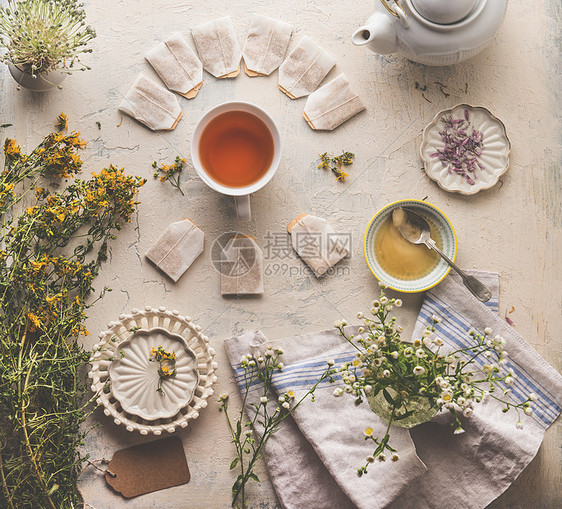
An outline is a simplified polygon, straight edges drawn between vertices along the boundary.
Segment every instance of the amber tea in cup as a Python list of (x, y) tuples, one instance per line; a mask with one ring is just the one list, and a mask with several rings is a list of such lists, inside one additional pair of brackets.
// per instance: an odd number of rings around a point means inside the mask
[(265, 122), (252, 113), (240, 110), (233, 110), (224, 112), (210, 120), (201, 133), (199, 141), (199, 157), (202, 165), (209, 176), (221, 185), (231, 187), (243, 187), (251, 185), (260, 180), (269, 169), (273, 160), (275, 149), (273, 137)]

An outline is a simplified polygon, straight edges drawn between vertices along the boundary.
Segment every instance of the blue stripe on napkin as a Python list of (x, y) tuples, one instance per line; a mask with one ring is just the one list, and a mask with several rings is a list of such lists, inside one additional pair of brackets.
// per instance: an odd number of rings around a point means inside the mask
[[(446, 303), (431, 293), (428, 293), (422, 305), (417, 322), (425, 327), (432, 324), (432, 316), (436, 314), (442, 321), (436, 327), (436, 333), (447, 343), (455, 348), (470, 346), (470, 338), (467, 333), (472, 327), (468, 321)], [(517, 403), (525, 402), (530, 392), (537, 393), (538, 399), (532, 403), (533, 413), (532, 418), (542, 427), (546, 429), (556, 418), (562, 409), (557, 404), (551, 393), (529, 375), (526, 369), (508, 356), (507, 368), (511, 367), (516, 375), (515, 382), (510, 386), (500, 385), (511, 390), (510, 394)], [(492, 299), (496, 302), (489, 301), (488, 307), (497, 313), (498, 308), (497, 299)], [(487, 362), (482, 359), (477, 359), (476, 363), (480, 368)], [(509, 347), (505, 348), (509, 355)]]

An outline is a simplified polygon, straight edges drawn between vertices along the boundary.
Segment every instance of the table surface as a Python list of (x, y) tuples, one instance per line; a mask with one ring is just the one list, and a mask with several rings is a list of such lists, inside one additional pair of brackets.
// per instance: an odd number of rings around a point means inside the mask
[[(457, 260), (460, 267), (500, 272), (500, 315), (508, 310), (517, 330), (557, 369), (561, 368), (562, 290), (562, 184), (560, 174), (560, 4), (555, 0), (522, 0), (510, 3), (503, 26), (491, 46), (474, 59), (451, 67), (432, 68), (412, 63), (399, 56), (378, 56), (351, 44), (350, 35), (371, 13), (373, 2), (318, 0), (271, 2), (251, 0), (195, 2), (180, 0), (143, 0), (139, 2), (86, 0), (87, 19), (99, 33), (92, 45), (94, 52), (84, 59), (93, 69), (67, 78), (63, 89), (40, 94), (17, 90), (4, 65), (0, 69), (0, 121), (14, 124), (1, 135), (13, 137), (29, 149), (53, 128), (55, 117), (62, 111), (69, 115), (71, 128), (80, 131), (89, 144), (84, 153), (86, 171), (98, 171), (111, 162), (149, 180), (141, 191), (138, 212), (112, 245), (110, 258), (94, 284), (99, 291), (106, 285), (114, 289), (89, 311), (87, 346), (91, 347), (105, 324), (133, 308), (162, 305), (192, 317), (202, 327), (216, 349), (219, 366), (218, 392), (237, 392), (222, 343), (224, 338), (259, 327), (271, 339), (330, 328), (334, 320), (365, 310), (378, 291), (377, 283), (366, 267), (361, 248), (364, 228), (374, 213), (389, 202), (404, 198), (426, 199), (446, 212), (457, 230), (459, 250)], [(229, 14), (242, 43), (253, 13), (260, 13), (295, 25), (289, 50), (305, 35), (310, 36), (338, 60), (327, 79), (344, 72), (368, 108), (333, 132), (313, 132), (302, 118), (303, 100), (290, 100), (277, 89), (277, 72), (268, 77), (217, 80), (205, 73), (201, 93), (191, 101), (178, 96), (184, 115), (174, 132), (153, 133), (117, 110), (120, 100), (140, 72), (156, 77), (143, 55), (170, 32), (180, 30), (191, 44), (190, 27)], [(237, 222), (232, 203), (208, 188), (197, 176), (189, 161), (190, 140), (196, 120), (213, 105), (230, 100), (249, 100), (266, 109), (279, 124), (285, 145), (280, 168), (271, 183), (251, 197), (254, 216), (250, 222)], [(425, 176), (418, 153), (422, 129), (439, 110), (462, 102), (485, 106), (504, 121), (513, 146), (511, 167), (494, 188), (469, 197), (445, 192)], [(83, 474), (80, 486), (86, 501), (96, 509), (128, 507), (228, 507), (234, 474), (228, 469), (234, 450), (214, 396), (208, 408), (186, 429), (175, 433), (182, 439), (192, 476), (189, 484), (126, 502), (109, 489), (100, 473), (90, 468)], [(265, 295), (257, 298), (221, 298), (219, 273), (214, 269), (210, 255), (212, 242), (227, 230), (252, 234), (265, 251)], [(303, 212), (326, 218), (338, 230), (352, 233), (352, 256), (331, 276), (316, 280), (294, 254), (287, 254), (286, 224)], [(559, 421), (548, 430), (537, 456), (508, 490), (490, 508), (553, 508), (561, 502), (562, 428)], [(168, 223), (189, 216), (206, 234), (205, 251), (178, 282), (174, 284), (144, 259), (144, 254)], [(93, 458), (110, 458), (115, 450), (149, 440), (118, 427), (97, 408), (91, 421), (100, 425), (89, 433), (85, 447)], [(349, 150), (357, 154), (346, 183), (335, 182), (333, 176), (317, 168), (318, 152)], [(178, 155), (188, 158), (182, 186), (186, 196), (152, 178), (151, 163), (171, 161)], [(262, 464), (257, 471), (262, 482), (251, 487), (250, 506), (266, 509), (279, 506)], [(423, 296), (406, 294), (399, 317), (408, 338)]]

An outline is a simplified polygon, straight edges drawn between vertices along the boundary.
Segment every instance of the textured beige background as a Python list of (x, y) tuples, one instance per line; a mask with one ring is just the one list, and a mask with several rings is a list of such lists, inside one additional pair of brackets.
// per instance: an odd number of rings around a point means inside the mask
[[(510, 3), (505, 21), (494, 43), (475, 59), (453, 67), (431, 68), (411, 63), (398, 56), (379, 57), (349, 43), (350, 34), (371, 14), (372, 2), (343, 0), (229, 1), (188, 2), (184, 0), (86, 0), (88, 20), (99, 33), (86, 60), (94, 69), (68, 78), (62, 90), (41, 95), (17, 90), (5, 67), (0, 68), (0, 121), (15, 124), (1, 135), (14, 136), (30, 149), (52, 128), (57, 113), (68, 113), (71, 127), (80, 131), (88, 142), (85, 168), (97, 171), (111, 162), (150, 180), (141, 191), (139, 212), (111, 246), (111, 257), (95, 284), (99, 291), (107, 284), (114, 290), (90, 311), (88, 346), (93, 344), (106, 323), (134, 307), (163, 305), (189, 315), (204, 328), (217, 350), (220, 367), (218, 393), (235, 389), (222, 344), (222, 339), (248, 329), (261, 328), (271, 339), (328, 328), (337, 317), (351, 317), (368, 306), (378, 288), (362, 257), (362, 234), (369, 219), (383, 205), (400, 198), (424, 198), (442, 208), (456, 227), (459, 244), (458, 263), (463, 267), (498, 271), (501, 275), (500, 313), (515, 306), (511, 316), (519, 332), (554, 366), (561, 369), (562, 231), (559, 104), (560, 100), (560, 6), (558, 0), (521, 0)], [(290, 49), (305, 35), (312, 37), (338, 60), (328, 79), (344, 71), (369, 108), (333, 133), (312, 132), (301, 116), (304, 100), (291, 101), (277, 89), (276, 77), (217, 80), (206, 74), (200, 95), (191, 101), (178, 97), (185, 114), (174, 132), (155, 134), (116, 110), (123, 95), (140, 71), (156, 78), (143, 55), (172, 30), (180, 30), (191, 44), (189, 27), (229, 13), (242, 43), (253, 12), (280, 19), (295, 25)], [(168, 185), (152, 180), (151, 161), (172, 161), (178, 154), (189, 158), (190, 137), (196, 121), (208, 108), (227, 100), (249, 100), (267, 109), (279, 124), (285, 144), (281, 167), (271, 183), (252, 197), (255, 218), (242, 225), (234, 218), (232, 204), (205, 186), (188, 164), (183, 178), (185, 197)], [(440, 109), (461, 102), (488, 107), (505, 122), (513, 147), (511, 168), (496, 187), (469, 198), (444, 192), (424, 175), (417, 152), (422, 129)], [(263, 247), (268, 235), (287, 247), (284, 232), (288, 222), (303, 211), (327, 218), (337, 230), (352, 232), (353, 255), (335, 275), (318, 280), (303, 271), (303, 263), (293, 255), (286, 258), (266, 254), (265, 296), (258, 298), (223, 299), (220, 295), (220, 278), (209, 258), (212, 243), (222, 232), (236, 230), (252, 234)], [(214, 400), (188, 428), (178, 433), (183, 441), (192, 475), (190, 484), (126, 502), (107, 488), (100, 473), (90, 468), (83, 476), (81, 488), (88, 503), (95, 508), (228, 508), (234, 474), (227, 469), (233, 454), (224, 418)], [(495, 508), (554, 508), (560, 504), (562, 427), (559, 422), (548, 431), (537, 457), (508, 491), (489, 507)], [(142, 257), (169, 222), (189, 216), (206, 234), (205, 252), (175, 285)], [(116, 449), (147, 440), (115, 426), (98, 408), (91, 421), (100, 425), (89, 434), (85, 447), (93, 458), (110, 457)], [(349, 180), (343, 185), (315, 166), (318, 152), (344, 150), (356, 153)], [(278, 506), (268, 481), (252, 487), (251, 506), (265, 509)], [(404, 296), (405, 306), (400, 315), (407, 332), (411, 329), (421, 296)], [(268, 478), (260, 466), (260, 479)]]

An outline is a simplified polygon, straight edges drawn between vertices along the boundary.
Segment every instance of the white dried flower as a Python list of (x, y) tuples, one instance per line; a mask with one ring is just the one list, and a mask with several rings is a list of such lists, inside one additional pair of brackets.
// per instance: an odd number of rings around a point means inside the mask
[(531, 407), (527, 407), (524, 409), (524, 413), (529, 416), (533, 414), (533, 411)]
[(282, 403), (282, 407), (286, 409), (290, 409), (290, 405), (289, 402), (286, 401)]
[(266, 396), (262, 396), (261, 398), (260, 396), (260, 401), (262, 404), (266, 404), (268, 402), (268, 398)]
[(425, 368), (421, 366), (415, 366), (413, 370), (413, 373), (416, 375), (422, 375), (424, 372), (425, 374)]
[(484, 334), (488, 336), (489, 335), (491, 335), (493, 331), (492, 330), (490, 327), (486, 327), (484, 330)]

